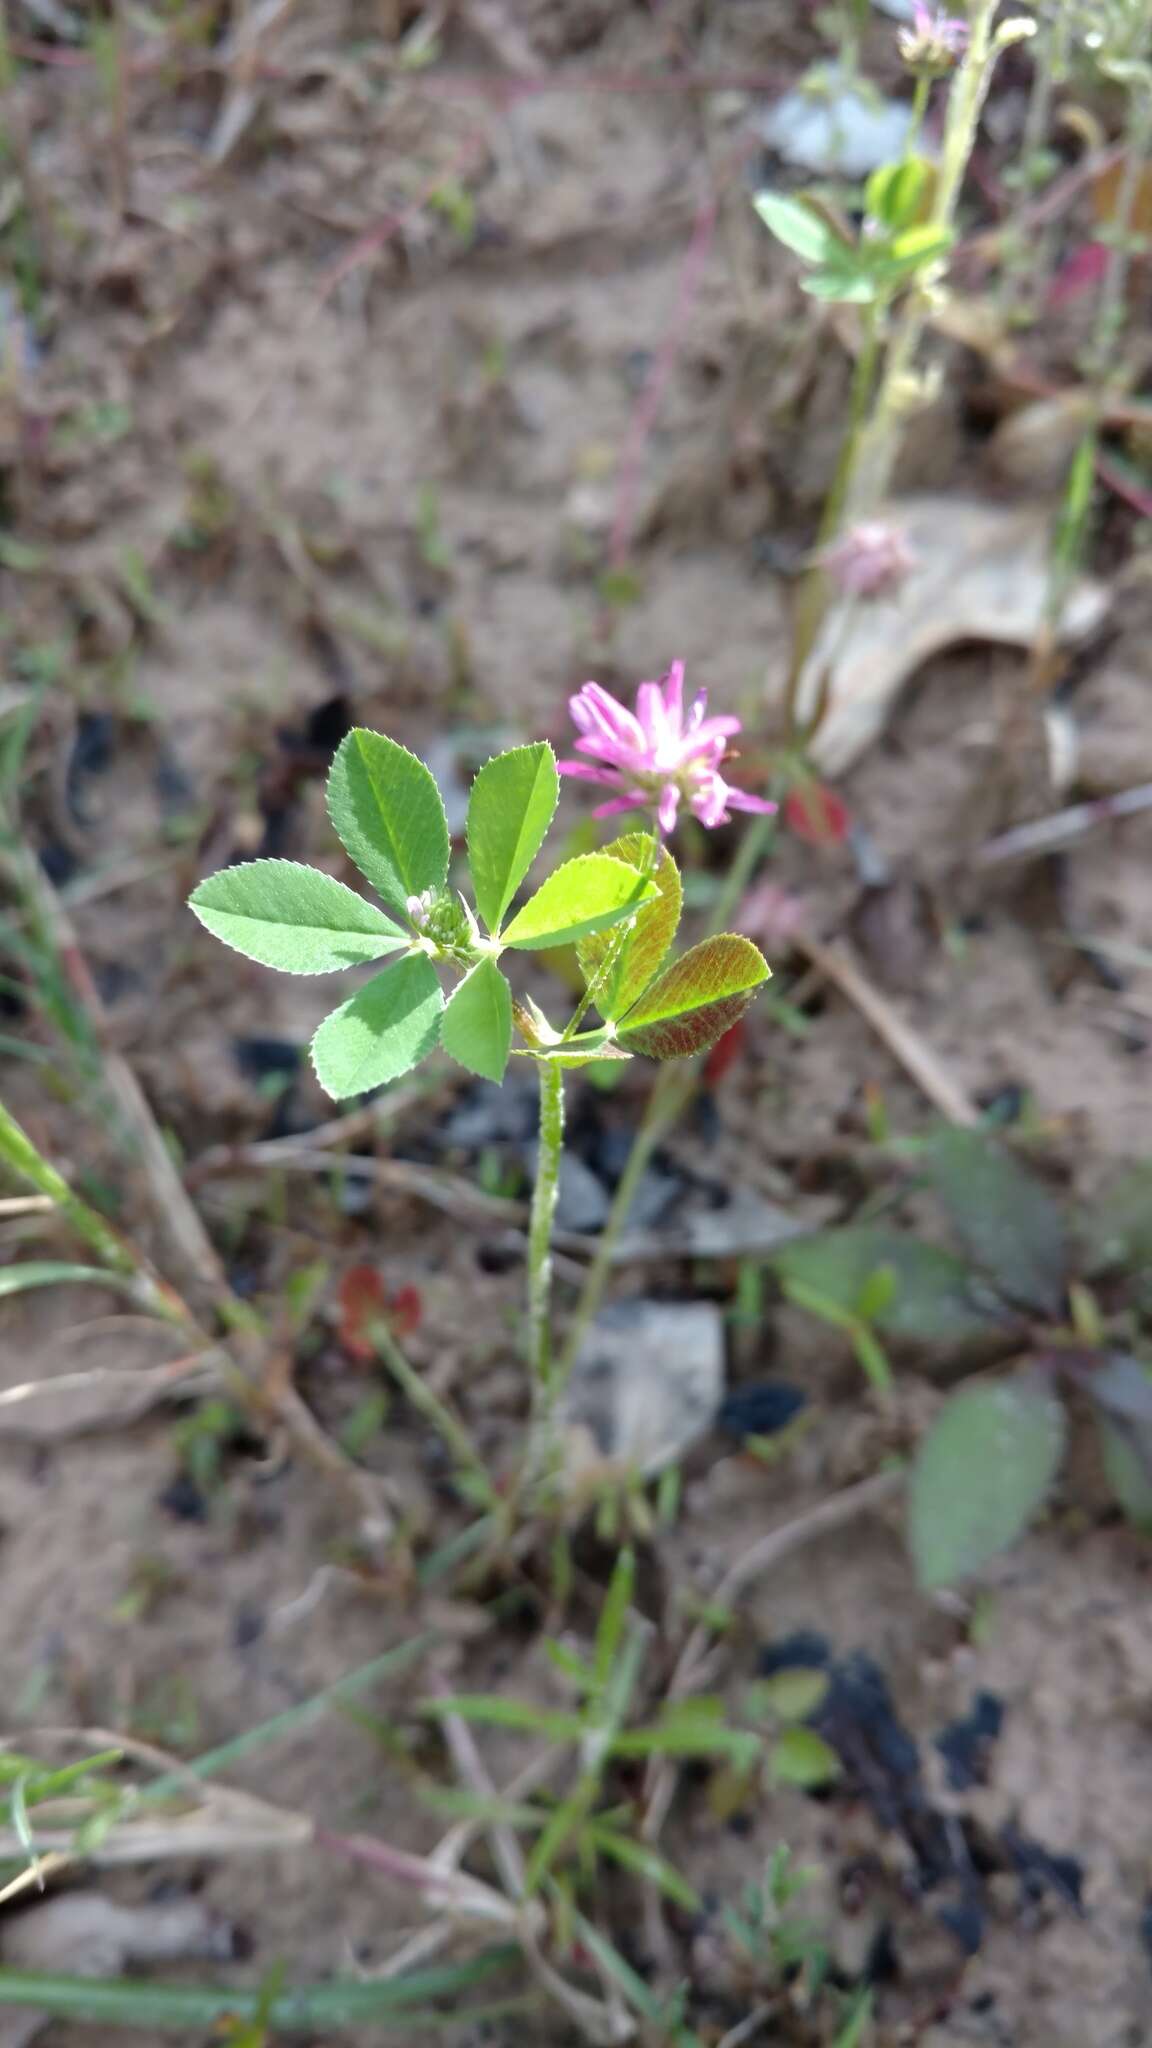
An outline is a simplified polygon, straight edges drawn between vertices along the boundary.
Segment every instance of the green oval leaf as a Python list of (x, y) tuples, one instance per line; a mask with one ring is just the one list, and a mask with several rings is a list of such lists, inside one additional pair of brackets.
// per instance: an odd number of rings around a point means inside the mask
[(874, 267), (858, 261), (853, 263), (838, 263), (813, 272), (801, 281), (804, 292), (821, 300), (834, 303), (869, 304), (878, 296), (878, 280)]
[(920, 1582), (927, 1590), (946, 1586), (973, 1573), (1019, 1538), (1045, 1500), (1057, 1471), (1066, 1438), (1063, 1405), (1044, 1386), (1021, 1378), (1005, 1383), (965, 1387), (947, 1402), (918, 1448), (912, 1470), (908, 1503), (908, 1537)]
[(444, 887), (451, 848), (443, 802), (431, 772), (413, 753), (383, 735), (358, 727), (344, 737), (334, 757), (327, 784), (327, 803), (332, 825), (346, 850), (363, 875), (394, 908), (404, 910), (408, 897)]
[(794, 1726), (786, 1729), (773, 1745), (770, 1756), (770, 1774), (775, 1783), (792, 1785), (804, 1789), (813, 1789), (829, 1783), (840, 1775), (841, 1767), (839, 1757), (827, 1742), (813, 1730), (802, 1726)]
[(924, 156), (912, 155), (895, 164), (880, 166), (868, 179), (865, 188), (865, 208), (871, 218), (894, 232), (915, 222), (935, 174), (934, 165)]
[(746, 1712), (753, 1718), (770, 1718), (779, 1722), (798, 1723), (806, 1721), (822, 1704), (828, 1692), (830, 1681), (828, 1671), (797, 1666), (784, 1669), (767, 1679), (755, 1682), (749, 1689), (746, 1701)]
[(337, 1100), (356, 1095), (397, 1079), (421, 1060), (436, 1043), (444, 1001), (432, 962), (423, 954), (412, 954), (366, 983), (352, 998), (330, 1014), (318, 1027), (312, 1042), (312, 1059), (321, 1086)]
[(648, 874), (658, 894), (638, 911), (630, 932), (622, 938), (614, 932), (593, 934), (581, 941), (577, 948), (578, 960), (587, 985), (597, 981), (610, 957), (612, 963), (596, 992), (595, 1005), (606, 1021), (623, 1016), (650, 985), (671, 947), (680, 920), (683, 890), (678, 869), (667, 847), (643, 832), (632, 832), (615, 839), (602, 851)]
[(577, 856), (560, 865), (521, 909), (503, 934), (503, 944), (525, 950), (539, 950), (575, 941), (628, 917), (658, 893), (653, 882), (640, 876), (634, 868), (604, 853)]
[(321, 974), (378, 958), (407, 946), (408, 936), (379, 909), (332, 876), (290, 860), (260, 859), (231, 866), (203, 880), (188, 901), (202, 925), (225, 944), (263, 965), (298, 974)]
[[(895, 1230), (863, 1225), (831, 1229), (781, 1245), (770, 1260), (785, 1287), (799, 1286), (845, 1313), (870, 1319), (886, 1334), (915, 1343), (951, 1345), (978, 1339), (1011, 1319), (1011, 1312), (974, 1279), (968, 1268), (952, 1253)], [(890, 1274), (892, 1282), (878, 1301), (873, 1284), (878, 1274)]]
[(982, 1267), (1008, 1300), (1047, 1315), (1057, 1315), (1062, 1303), (1068, 1260), (1066, 1234), (1060, 1210), (1046, 1189), (1000, 1144), (983, 1131), (950, 1127), (933, 1135), (923, 1154), (928, 1180), (944, 1206), (965, 1251)]
[(512, 1035), (512, 1002), (509, 984), (492, 958), (487, 956), (472, 968), (449, 997), (441, 1023), (441, 1043), (450, 1056), (469, 1071), (496, 1083), (502, 1081), (510, 1054)]
[(745, 1012), (760, 985), (769, 977), (769, 969), (758, 949), (746, 937), (725, 933), (700, 942), (654, 980), (624, 1020), (618, 1041), (629, 1051), (661, 1059), (686, 1056), (708, 1049)]
[(1118, 1504), (1129, 1521), (1144, 1533), (1152, 1533), (1152, 1431), (1137, 1424), (1115, 1422), (1098, 1414), (1097, 1419), (1103, 1465), (1108, 1484)]
[(803, 200), (771, 192), (761, 192), (753, 199), (755, 210), (763, 223), (778, 240), (810, 264), (825, 263), (844, 253), (844, 244), (826, 220)]
[(467, 822), (467, 846), (477, 908), (489, 931), (496, 933), (514, 895), (526, 875), (548, 832), (558, 801), (559, 781), (553, 749), (544, 742), (507, 751), (489, 761), (476, 775), (470, 792)]

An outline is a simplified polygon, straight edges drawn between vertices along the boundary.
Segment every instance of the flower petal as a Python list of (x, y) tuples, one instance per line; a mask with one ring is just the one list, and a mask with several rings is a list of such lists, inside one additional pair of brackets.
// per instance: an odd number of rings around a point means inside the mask
[(661, 790), (657, 814), (661, 831), (667, 836), (671, 834), (676, 825), (681, 793), (677, 784), (669, 782), (665, 784)]
[(589, 763), (575, 760), (562, 760), (557, 763), (558, 771), (562, 774), (589, 781), (600, 785), (614, 787), (620, 778), (607, 767), (596, 767)]
[(662, 756), (668, 741), (673, 738), (660, 685), (654, 682), (641, 682), (637, 692), (636, 703), (637, 716), (644, 735), (648, 766), (655, 766), (657, 756)]
[(595, 681), (589, 681), (569, 699), (569, 709), (574, 723), (581, 732), (587, 735), (598, 734), (626, 746), (642, 746), (644, 737), (634, 714)]
[(763, 798), (727, 785), (726, 792), (726, 802), (729, 809), (750, 813), (768, 815), (776, 813), (779, 807), (775, 801)]

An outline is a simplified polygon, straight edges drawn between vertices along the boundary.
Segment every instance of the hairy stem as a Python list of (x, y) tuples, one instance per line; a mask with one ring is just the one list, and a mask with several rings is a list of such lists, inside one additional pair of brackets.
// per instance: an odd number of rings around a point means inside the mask
[[(854, 517), (867, 512), (887, 493), (899, 443), (899, 429), (909, 402), (911, 380), (931, 307), (931, 289), (942, 266), (938, 261), (908, 293), (894, 327), (867, 427), (861, 435), (848, 506)], [(994, 59), (993, 22), (1000, 0), (974, 0), (970, 17), (970, 35), (966, 54), (957, 70), (948, 101), (946, 122), (930, 225), (944, 230), (953, 227), (964, 175), (973, 150), (982, 107), (991, 81)]]
[(538, 1060), (540, 1097), (539, 1146), (529, 1229), (528, 1280), (529, 1345), (534, 1401), (543, 1416), (550, 1412), (554, 1399), (550, 1314), (552, 1264), (551, 1241), (558, 1190), (564, 1130), (564, 1070), (556, 1061)]

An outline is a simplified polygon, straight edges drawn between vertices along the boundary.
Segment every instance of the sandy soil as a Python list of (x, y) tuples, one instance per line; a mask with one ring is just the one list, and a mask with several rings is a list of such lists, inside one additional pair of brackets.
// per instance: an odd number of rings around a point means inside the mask
[[(417, 10), (348, 4), (291, 11), (262, 46), (253, 89), (213, 56), (132, 79), (130, 191), (118, 192), (114, 123), (91, 66), (28, 60), (18, 93), (53, 226), (43, 279), (47, 341), (29, 387), (42, 429), (11, 472), (13, 528), (36, 562), (0, 570), (6, 647), (15, 672), (51, 678), (26, 790), (30, 833), (58, 857), (80, 943), (107, 1000), (111, 1031), (190, 1168), (205, 1148), (267, 1133), (276, 1110), (237, 1057), (238, 1040), (303, 1042), (333, 999), (327, 983), (271, 977), (206, 943), (179, 906), (193, 881), (241, 846), (304, 857), (328, 848), (321, 796), (324, 742), (306, 723), (329, 699), (452, 766), (455, 734), (563, 733), (563, 695), (588, 673), (631, 681), (680, 655), (721, 704), (756, 720), (780, 665), (792, 571), (809, 542), (848, 369), (745, 204), (757, 110), (818, 46), (797, 8), (562, 1), (451, 7), (436, 63), (397, 77), (391, 37)], [(948, 1948), (867, 1803), (773, 1794), (738, 1831), (685, 1803), (672, 1837), (700, 1890), (729, 1898), (782, 1838), (823, 1866), (832, 1941), (851, 1957), (853, 1916), (892, 1927), (900, 1974), (878, 1988), (876, 2041), (1033, 2048), (1135, 2048), (1152, 2033), (1147, 1934), (1151, 1555), (1075, 1468), (1046, 1525), (989, 1575), (987, 1612), (918, 1595), (894, 1517), (884, 1515), (809, 1549), (755, 1590), (734, 1667), (750, 1677), (759, 1645), (802, 1627), (879, 1661), (905, 1724), (924, 1745), (983, 1688), (1005, 1704), (988, 1780), (964, 1807), (1083, 1863), (1083, 1910), (1000, 1886), (980, 1954)], [(116, 1434), (0, 1449), (1, 1613), (8, 1726), (118, 1726), (190, 1754), (270, 1716), (425, 1625), (427, 1604), (396, 1585), (341, 1579), (298, 1619), (291, 1606), (349, 1546), (343, 1503), (299, 1458), (236, 1456), (207, 1510), (182, 1514), (170, 1418)], [(1069, 937), (1152, 953), (1151, 822), (1135, 820), (1078, 844), (1047, 894), (957, 879), (999, 709), (1021, 674), (1017, 656), (967, 647), (925, 670), (843, 793), (904, 895), (865, 917), (850, 854), (784, 843), (776, 878), (805, 895), (814, 929), (853, 933), (860, 959), (978, 1102), (1022, 1090), (1076, 1183), (1091, 1192), (1109, 1162), (1151, 1150), (1152, 975), (1125, 962), (1123, 990), (1106, 988)], [(424, 1296), (413, 1356), (497, 1449), (516, 1425), (518, 1274), (493, 1254), (497, 1227), (447, 1220), (383, 1190), (337, 1213), (322, 1182), (206, 1180), (196, 1197), (236, 1284), (273, 1308), (294, 1271), (368, 1258)], [(865, 1139), (870, 1092), (898, 1131), (923, 1128), (931, 1110), (854, 1008), (827, 994), (801, 1041), (756, 1014), (743, 1053), (675, 1154), (796, 1206), (839, 1186), (810, 1161)], [(871, 1470), (885, 1446), (835, 1342), (792, 1311), (771, 1311), (738, 1370), (768, 1363), (819, 1391), (820, 1418), (793, 1461), (763, 1469), (706, 1446), (656, 1576), (709, 1583), (765, 1527)], [(403, 1898), (302, 1852), (180, 1871), (251, 1943), (250, 1975), (285, 1957), (303, 1978), (381, 1960), (407, 1922)], [(438, 1833), (370, 1728), (339, 1715), (240, 1770), (236, 1781), (325, 1821), (426, 1848)], [(1088, 786), (1100, 792), (1151, 773), (1141, 590), (1124, 596), (1076, 694)], [(139, 1230), (151, 1228), (89, 1096), (61, 1105), (13, 1060), (12, 1099), (68, 1172), (119, 1181)], [(74, 1366), (66, 1331), (117, 1306), (76, 1292), (3, 1310), (3, 1386)], [(364, 1455), (406, 1485), (422, 1539), (444, 1511), (435, 1444), (409, 1417)], [(533, 1652), (470, 1609), (453, 1655), (469, 1685), (537, 1683)], [(347, 1420), (364, 1392), (328, 1321), (300, 1372), (300, 1387), (330, 1428)], [(606, 620), (596, 578), (621, 500), (620, 449), (630, 449), (635, 597)], [(979, 459), (965, 448), (960, 359), (943, 435), (910, 466), (937, 484), (945, 445), (979, 486)], [(675, 321), (679, 336), (650, 433), (637, 439), (638, 406)], [(718, 81), (711, 94), (629, 90), (676, 65)], [(107, 713), (105, 753), (76, 776), (76, 740)], [(290, 1097), (299, 1124), (326, 1114), (306, 1069)], [(515, 68), (549, 71), (549, 89), (492, 96)], [(685, 286), (712, 198), (717, 217), (691, 304)], [(654, 1276), (659, 1292), (687, 1292), (694, 1276), (682, 1264)], [(412, 1687), (400, 1682), (371, 1708), (402, 1719)], [(42, 2048), (78, 2048), (90, 2031), (46, 2030)], [(907, 1415), (930, 1414), (934, 1392), (914, 1381)], [(418, 1115), (399, 1146), (420, 1155)], [(859, 1866), (866, 1903), (845, 1904)]]

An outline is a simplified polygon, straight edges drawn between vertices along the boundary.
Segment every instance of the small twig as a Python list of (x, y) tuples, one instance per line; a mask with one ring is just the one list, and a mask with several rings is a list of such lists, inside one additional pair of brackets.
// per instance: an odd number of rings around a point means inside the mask
[(367, 1137), (378, 1137), (393, 1129), (411, 1110), (428, 1107), (435, 1091), (423, 1080), (403, 1088), (397, 1088), (358, 1109), (332, 1118), (300, 1134), (262, 1140), (246, 1145), (216, 1145), (200, 1154), (185, 1175), (187, 1186), (195, 1186), (200, 1179), (245, 1164), (273, 1165), (305, 1144), (312, 1151), (324, 1149), (340, 1150)]
[(1152, 807), (1152, 781), (1115, 794), (1084, 802), (1014, 828), (988, 841), (975, 852), (972, 864), (979, 868), (988, 868), (1045, 854), (1063, 847), (1098, 826), (1117, 819), (1138, 814)]
[(13, 1386), (0, 1392), (0, 1439), (15, 1437), (45, 1443), (88, 1432), (129, 1426), (168, 1400), (183, 1400), (212, 1391), (222, 1384), (223, 1353), (212, 1348), (149, 1370), (113, 1368), (60, 1374)]
[[(520, 1908), (520, 1937), (529, 1966), (541, 1987), (564, 2010), (591, 2042), (608, 2044), (630, 2040), (635, 2030), (613, 2003), (602, 2004), (571, 1986), (542, 1953), (540, 1945), (547, 1924), (540, 1901), (525, 1901), (526, 1867), (515, 1833), (505, 1824), (494, 1818), (483, 1824), (503, 1887)], [(446, 1711), (440, 1719), (457, 1772), (465, 1786), (479, 1799), (489, 1802), (498, 1796), (468, 1725), (459, 1716)], [(442, 1699), (448, 1695), (448, 1688), (441, 1683), (434, 1688)]]
[(856, 962), (843, 947), (825, 944), (799, 928), (792, 936), (792, 943), (860, 1012), (917, 1086), (942, 1114), (956, 1124), (974, 1126), (981, 1120), (976, 1106), (925, 1039), (866, 978)]
[(51, 1197), (38, 1195), (7, 1197), (0, 1199), (0, 1218), (15, 1218), (29, 1215), (54, 1213), (56, 1206)]
[(197, 1186), (210, 1177), (259, 1167), (321, 1175), (345, 1174), (352, 1178), (370, 1180), (385, 1189), (413, 1197), (458, 1220), (479, 1220), (487, 1222), (524, 1223), (528, 1211), (525, 1203), (487, 1194), (459, 1176), (412, 1162), (311, 1149), (310, 1137), (296, 1142), (275, 1141), (276, 1149), (271, 1155), (271, 1143), (215, 1149), (198, 1160), (189, 1171), (188, 1182)]
[(718, 2043), (716, 2048), (740, 2048), (776, 2015), (777, 2007), (766, 2004), (756, 2008), (742, 2021), (726, 2033)]
[[(457, 1774), (465, 1786), (480, 1800), (489, 1801), (496, 1799), (496, 1789), (483, 1761), (471, 1729), (461, 1716), (449, 1711), (441, 1714), (439, 1718)], [(526, 1865), (514, 1832), (507, 1824), (494, 1819), (485, 1824), (485, 1831), (501, 1881), (512, 1900), (523, 1899), (526, 1883)], [(435, 1696), (442, 1700), (450, 1697), (450, 1688), (441, 1680), (436, 1680), (431, 1688)]]

